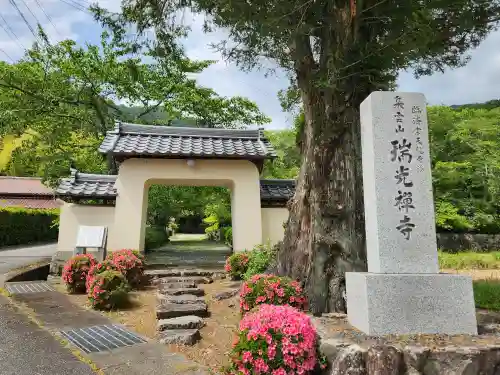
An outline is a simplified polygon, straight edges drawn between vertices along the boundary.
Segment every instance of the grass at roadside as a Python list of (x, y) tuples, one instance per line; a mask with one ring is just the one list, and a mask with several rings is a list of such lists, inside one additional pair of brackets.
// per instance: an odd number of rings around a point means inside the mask
[(439, 251), (438, 255), (440, 268), (445, 269), (453, 269), (457, 270), (464, 269), (500, 269), (500, 251), (484, 253), (468, 252), (463, 252), (451, 254)]
[(473, 284), (474, 291), (474, 295), (476, 307), (491, 310), (500, 310), (500, 280), (496, 279), (486, 279), (482, 280), (475, 280)]

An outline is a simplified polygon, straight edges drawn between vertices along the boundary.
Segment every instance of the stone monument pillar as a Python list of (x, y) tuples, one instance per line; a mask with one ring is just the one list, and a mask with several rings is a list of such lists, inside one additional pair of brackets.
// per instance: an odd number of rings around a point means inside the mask
[(370, 335), (435, 333), (440, 334), (477, 334), (477, 327), (471, 277), (461, 275), (440, 274), (438, 265), (426, 106), (424, 95), (419, 93), (373, 92), (361, 105), (362, 158), (368, 269), (368, 273), (346, 272), (346, 284), (348, 319), (353, 326)]

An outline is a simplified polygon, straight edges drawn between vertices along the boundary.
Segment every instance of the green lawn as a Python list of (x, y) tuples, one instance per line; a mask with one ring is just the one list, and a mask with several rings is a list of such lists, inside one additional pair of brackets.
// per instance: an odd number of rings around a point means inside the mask
[(473, 284), (474, 292), (475, 303), (476, 307), (481, 308), (492, 310), (500, 310), (500, 280), (496, 279), (488, 279), (486, 280), (475, 280)]
[(453, 269), (457, 270), (470, 269), (500, 269), (500, 251), (484, 253), (468, 252), (463, 252), (452, 254), (439, 251), (438, 253), (440, 269)]

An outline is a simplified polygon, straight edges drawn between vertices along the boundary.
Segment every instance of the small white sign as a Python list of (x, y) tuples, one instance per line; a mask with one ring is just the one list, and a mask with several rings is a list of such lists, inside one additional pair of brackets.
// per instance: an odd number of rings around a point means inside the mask
[(107, 231), (107, 227), (97, 226), (79, 226), (78, 234), (77, 236), (76, 247), (87, 248), (104, 248)]

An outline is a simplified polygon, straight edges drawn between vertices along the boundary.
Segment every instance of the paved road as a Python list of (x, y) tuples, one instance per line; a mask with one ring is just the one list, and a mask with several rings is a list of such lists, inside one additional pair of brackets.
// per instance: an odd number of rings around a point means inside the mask
[(28, 375), (95, 375), (89, 366), (79, 361), (48, 332), (40, 328), (15, 309), (4, 296), (0, 296), (0, 375), (24, 374)]
[(3, 274), (14, 268), (22, 267), (22, 266), (39, 261), (46, 260), (50, 260), (52, 256), (57, 250), (56, 244), (45, 245), (26, 247), (12, 248), (4, 250), (0, 249), (0, 274)]

